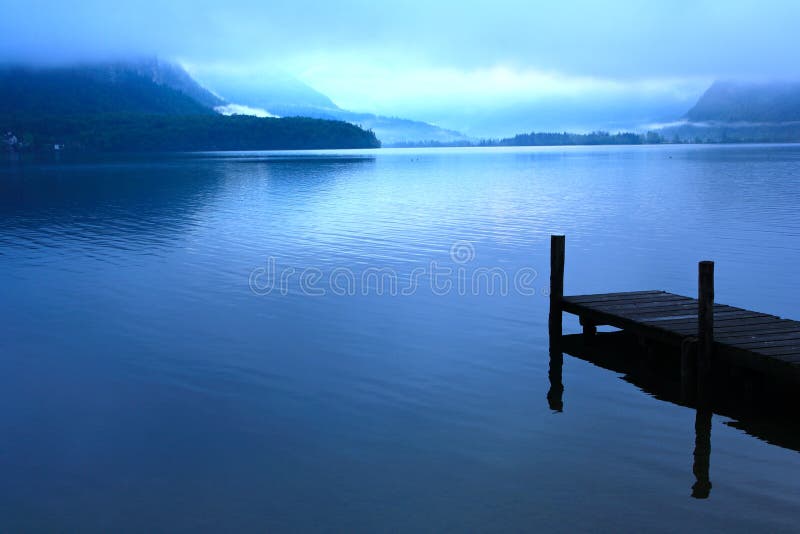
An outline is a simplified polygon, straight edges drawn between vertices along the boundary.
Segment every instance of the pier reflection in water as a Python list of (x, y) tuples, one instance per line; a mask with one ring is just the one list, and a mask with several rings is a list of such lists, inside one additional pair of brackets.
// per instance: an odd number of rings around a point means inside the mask
[(725, 370), (725, 376), (714, 376), (710, 388), (711, 396), (707, 401), (699, 402), (695, 395), (687, 395), (686, 389), (681, 387), (680, 364), (673, 351), (661, 350), (656, 346), (643, 347), (634, 336), (620, 331), (601, 333), (589, 337), (579, 334), (550, 336), (549, 389), (547, 393), (548, 406), (555, 412), (563, 412), (565, 388), (562, 376), (564, 353), (622, 375), (622, 379), (647, 394), (659, 400), (695, 409), (695, 441), (692, 470), (695, 480), (691, 487), (691, 496), (700, 499), (709, 498), (712, 487), (710, 472), (712, 416), (716, 415), (731, 419), (723, 423), (770, 444), (800, 452), (800, 424), (794, 412), (800, 404), (797, 393), (788, 387), (762, 381), (759, 375), (736, 369)]

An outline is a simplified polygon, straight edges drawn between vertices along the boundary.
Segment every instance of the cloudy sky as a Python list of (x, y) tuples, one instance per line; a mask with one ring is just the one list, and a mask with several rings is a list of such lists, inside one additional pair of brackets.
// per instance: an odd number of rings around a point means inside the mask
[(204, 69), (258, 70), (279, 69), (290, 73), (333, 98), (340, 106), (362, 111), (429, 116), (442, 109), (529, 101), (563, 95), (570, 97), (652, 95), (658, 98), (692, 98), (715, 78), (797, 78), (800, 74), (796, 54), (800, 44), (800, 1), (738, 0), (598, 1), (470, 0), (340, 1), (191, 0), (83, 1), (0, 0), (0, 61), (59, 62), (130, 55), (155, 54), (180, 61), (200, 72)]

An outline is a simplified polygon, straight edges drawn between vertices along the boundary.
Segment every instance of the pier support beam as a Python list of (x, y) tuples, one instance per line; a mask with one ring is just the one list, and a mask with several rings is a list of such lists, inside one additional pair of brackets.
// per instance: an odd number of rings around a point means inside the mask
[(551, 235), (550, 264), (550, 301), (549, 324), (549, 331), (551, 340), (556, 336), (562, 336), (562, 303), (564, 287), (565, 240), (565, 235)]
[(710, 395), (714, 341), (714, 261), (701, 261), (699, 265), (698, 290), (697, 380), (698, 404), (704, 406), (710, 402)]
[(581, 316), (580, 321), (585, 342), (590, 343), (594, 337), (597, 333), (597, 325), (585, 318)]
[(697, 339), (693, 337), (688, 337), (683, 340), (681, 346), (681, 400), (685, 403), (689, 403), (694, 400), (697, 389), (696, 374), (697, 376)]

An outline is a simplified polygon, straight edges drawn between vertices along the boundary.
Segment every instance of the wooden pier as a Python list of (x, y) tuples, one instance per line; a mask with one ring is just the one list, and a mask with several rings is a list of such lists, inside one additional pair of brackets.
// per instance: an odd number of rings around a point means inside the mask
[(800, 322), (714, 302), (714, 262), (701, 262), (699, 266), (698, 297), (693, 298), (658, 290), (563, 296), (563, 282), (565, 247), (564, 236), (551, 236), (551, 290), (550, 337), (561, 336), (562, 311), (579, 316), (587, 343), (596, 334), (598, 326), (609, 325), (636, 335), (642, 344), (657, 343), (675, 348), (676, 360), (679, 354), (684, 381), (699, 384), (698, 393), (703, 394), (702, 384), (708, 383), (713, 372), (718, 374), (725, 368), (747, 369), (784, 383), (800, 384)]

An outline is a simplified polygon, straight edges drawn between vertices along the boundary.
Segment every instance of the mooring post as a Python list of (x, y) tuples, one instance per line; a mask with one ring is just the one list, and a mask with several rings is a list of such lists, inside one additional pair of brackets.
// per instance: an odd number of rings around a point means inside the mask
[(550, 355), (549, 375), (550, 387), (547, 394), (548, 405), (551, 409), (557, 412), (563, 411), (563, 385), (562, 378), (563, 354), (561, 346), (562, 330), (562, 305), (565, 250), (565, 235), (551, 235), (550, 275), (550, 296), (549, 329)]
[(697, 380), (698, 404), (707, 404), (710, 399), (710, 394), (714, 338), (714, 261), (703, 261), (699, 263), (698, 304)]
[(697, 404), (695, 424), (695, 445), (693, 471), (697, 480), (692, 488), (692, 497), (703, 499), (708, 497), (712, 487), (709, 475), (711, 427), (712, 413), (710, 408), (711, 400), (711, 387), (714, 334), (714, 261), (700, 261), (698, 275), (698, 332), (696, 345), (697, 377)]
[(550, 299), (549, 328), (551, 340), (556, 336), (560, 337), (562, 334), (562, 303), (564, 283), (565, 241), (565, 235), (551, 235), (550, 268)]

